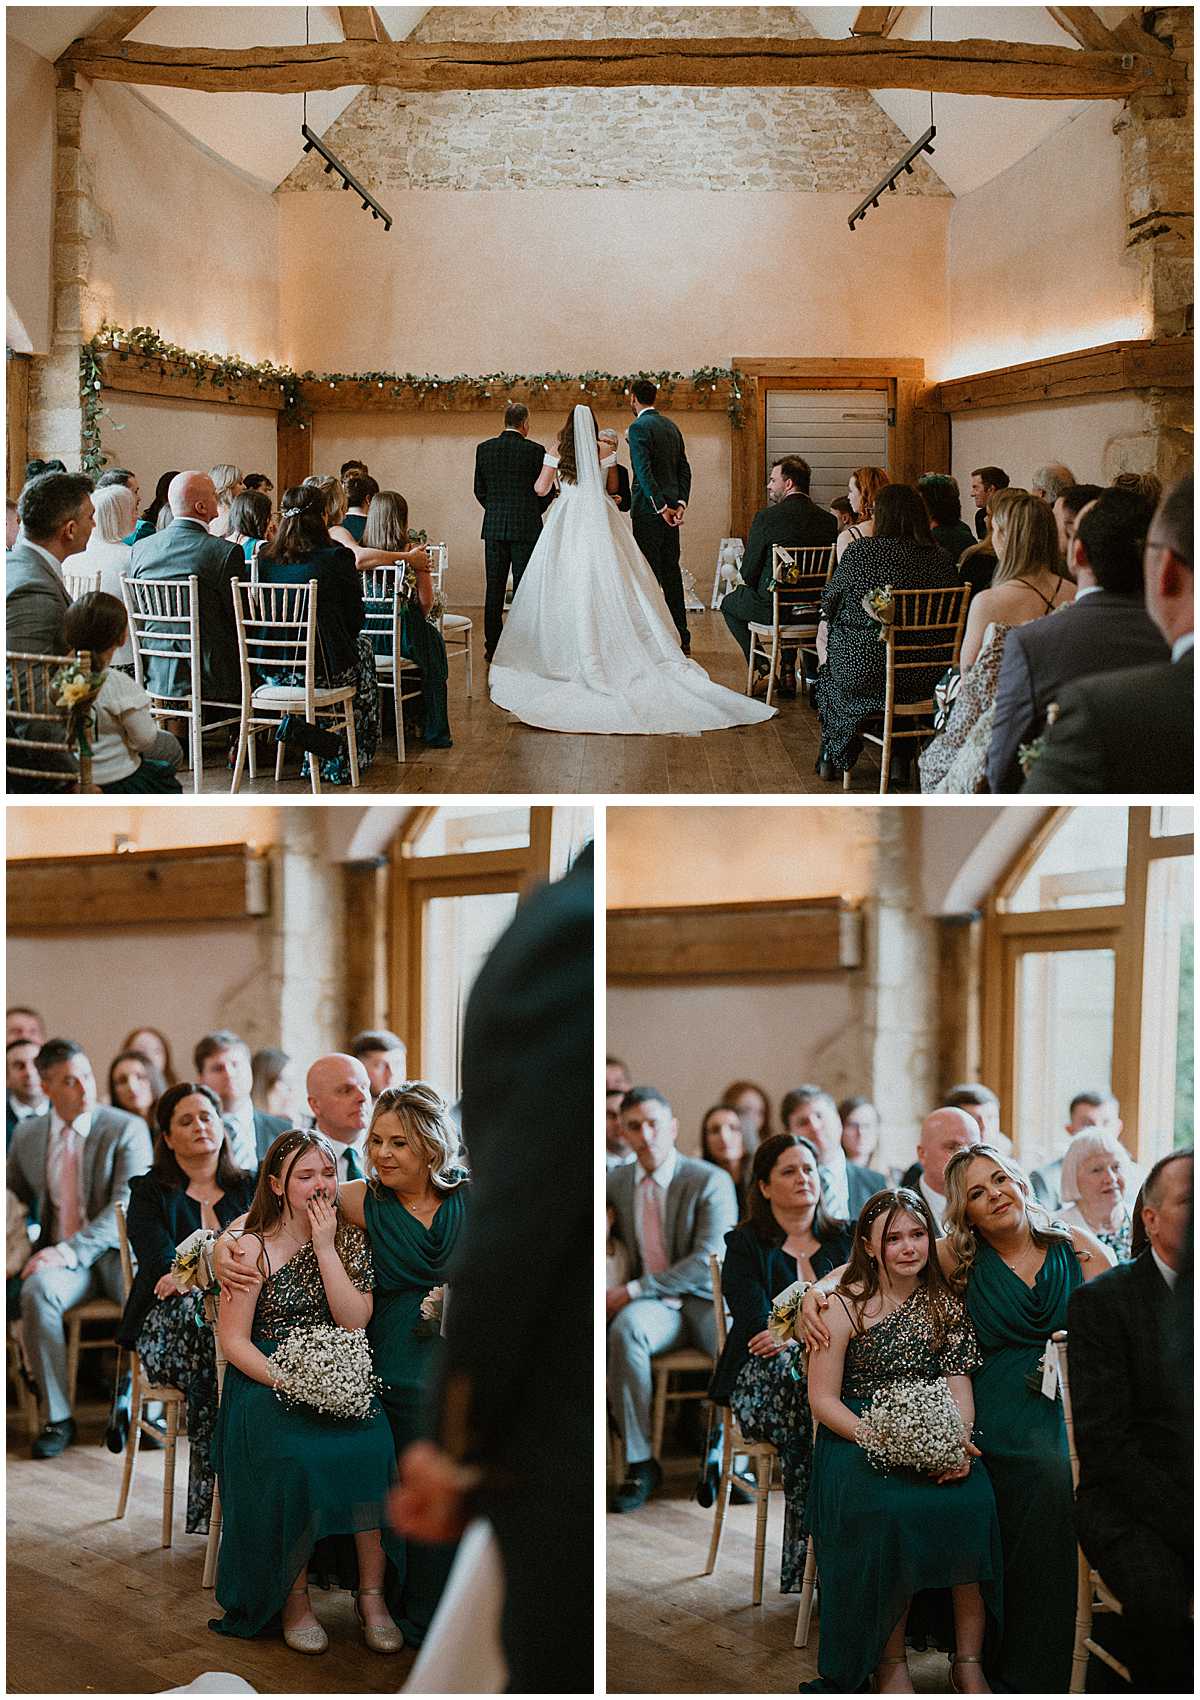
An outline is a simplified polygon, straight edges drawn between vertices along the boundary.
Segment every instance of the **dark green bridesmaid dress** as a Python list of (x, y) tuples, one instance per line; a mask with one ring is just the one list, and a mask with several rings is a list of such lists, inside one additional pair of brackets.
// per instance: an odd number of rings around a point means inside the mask
[(1066, 1327), (1068, 1298), (1083, 1279), (1079, 1260), (1069, 1241), (1053, 1241), (1032, 1288), (1019, 1278), (986, 1242), (981, 1242), (967, 1282), (966, 1303), (983, 1355), (983, 1366), (975, 1376), (976, 1438), (994, 1485), (1004, 1552), (1005, 1626), (996, 1652), (984, 1664), (992, 1689), (1003, 1692), (1068, 1692), (1071, 1670), (1077, 1565), (1070, 1466), (1061, 1401), (1049, 1400), (1031, 1385), (1050, 1334)]
[[(433, 1288), (446, 1284), (448, 1268), (466, 1220), (466, 1186), (447, 1192), (429, 1227), (424, 1226), (389, 1190), (368, 1184), (363, 1207), (376, 1271), (375, 1309), (369, 1331), (377, 1371), (384, 1384), (382, 1396), (397, 1458), (411, 1442), (428, 1435), (423, 1421), (425, 1398), (443, 1344), (439, 1333), (421, 1322), (420, 1303)], [(453, 1563), (457, 1543), (433, 1545), (411, 1541), (398, 1541), (399, 1552), (389, 1546), (387, 1593), (388, 1605), (409, 1646), (421, 1645)]]
[[(394, 1450), (383, 1409), (375, 1401), (368, 1419), (341, 1422), (308, 1410), (287, 1409), (271, 1390), (229, 1364), (225, 1377), (213, 1452), (221, 1499), (223, 1523), (215, 1592), (226, 1616), (209, 1621), (212, 1629), (231, 1636), (255, 1637), (276, 1618), (297, 1575), (320, 1539), (380, 1527), (394, 1472)], [(269, 1357), (296, 1327), (333, 1324), (315, 1253), (310, 1243), (269, 1277), (260, 1292), (252, 1329), (252, 1344)], [(357, 1289), (370, 1292), (374, 1279), (370, 1249), (361, 1229), (342, 1223), (335, 1242), (341, 1260)], [(384, 1530), (383, 1541), (387, 1555), (402, 1554), (404, 1544)]]
[[(873, 1672), (906, 1604), (921, 1591), (975, 1583), (980, 1587), (993, 1635), (1001, 1618), (1002, 1556), (994, 1495), (988, 1475), (976, 1459), (964, 1480), (941, 1485), (912, 1471), (879, 1473), (859, 1446), (820, 1425), (817, 1432), (808, 1518), (816, 1549), (819, 1586), (819, 1682), (801, 1685), (809, 1691), (857, 1692)], [(925, 1289), (921, 1286), (896, 1312), (848, 1342), (841, 1400), (860, 1415), (878, 1390), (898, 1382), (972, 1373), (981, 1359), (965, 1313), (937, 1344)]]

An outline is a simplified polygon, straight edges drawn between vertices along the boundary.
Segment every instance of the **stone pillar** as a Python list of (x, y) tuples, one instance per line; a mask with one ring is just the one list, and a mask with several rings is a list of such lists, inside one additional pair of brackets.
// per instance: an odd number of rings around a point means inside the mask
[(344, 1048), (349, 1036), (346, 1031), (343, 934), (345, 925), (343, 868), (330, 860), (325, 835), (325, 810), (291, 807), (281, 812), (282, 833), (278, 851), (279, 898), (275, 908), (280, 1046), (306, 1068), (317, 1055)]

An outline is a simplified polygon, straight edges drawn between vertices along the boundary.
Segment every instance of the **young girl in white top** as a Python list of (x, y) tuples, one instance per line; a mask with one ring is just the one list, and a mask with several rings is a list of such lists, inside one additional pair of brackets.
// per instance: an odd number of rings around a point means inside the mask
[(174, 776), (184, 757), (181, 745), (173, 735), (161, 730), (152, 716), (148, 694), (125, 674), (110, 665), (116, 652), (127, 639), (127, 614), (122, 602), (102, 591), (85, 594), (68, 608), (63, 620), (64, 643), (69, 651), (91, 651), (93, 671), (106, 673), (94, 706), (96, 724), (91, 738), (93, 782), (105, 793), (156, 792), (180, 793), (182, 789)]

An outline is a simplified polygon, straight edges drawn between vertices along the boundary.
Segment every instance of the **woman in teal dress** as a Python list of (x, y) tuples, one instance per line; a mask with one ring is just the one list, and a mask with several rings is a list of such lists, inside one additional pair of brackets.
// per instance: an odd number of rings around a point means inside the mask
[(380, 1523), (393, 1472), (394, 1451), (386, 1417), (375, 1400), (366, 1419), (337, 1420), (303, 1406), (289, 1409), (276, 1396), (270, 1360), (292, 1330), (313, 1325), (364, 1329), (372, 1316), (373, 1269), (369, 1247), (363, 1231), (337, 1219), (335, 1155), (323, 1134), (291, 1130), (276, 1138), (263, 1160), (241, 1244), (258, 1256), (252, 1290), (227, 1291), (220, 1310), (219, 1339), (228, 1364), (213, 1450), (224, 1518), (215, 1594), (226, 1615), (210, 1624), (219, 1633), (252, 1638), (281, 1616), (284, 1639), (295, 1651), (325, 1652), (329, 1640), (313, 1615), (307, 1593), (307, 1569), (316, 1542), (325, 1536), (353, 1534), (358, 1568), (357, 1608), (367, 1644), (375, 1652), (398, 1652), (404, 1643), (382, 1599), (386, 1554), (397, 1545)]
[[(1002, 1558), (993, 1488), (970, 1440), (974, 1411), (970, 1378), (981, 1359), (963, 1304), (950, 1290), (932, 1252), (936, 1231), (928, 1206), (916, 1191), (880, 1191), (866, 1202), (855, 1229), (852, 1252), (826, 1317), (831, 1349), (813, 1355), (808, 1369), (809, 1399), (818, 1427), (808, 1512), (821, 1582), (819, 1681), (803, 1686), (809, 1690), (857, 1692), (874, 1671), (877, 1690), (912, 1692), (904, 1648), (910, 1601), (923, 1589), (951, 1589), (955, 1621), (954, 1687), (964, 1692), (986, 1692), (980, 1669), (986, 1628), (999, 1632)], [(873, 1436), (863, 1414), (875, 1394), (900, 1383), (944, 1379), (962, 1418), (963, 1438), (958, 1461), (935, 1475), (892, 1467), (882, 1474), (863, 1447)]]
[[(385, 1090), (376, 1101), (365, 1147), (370, 1180), (347, 1183), (339, 1191), (339, 1209), (348, 1220), (366, 1228), (376, 1271), (375, 1309), (368, 1331), (397, 1459), (412, 1442), (425, 1436), (422, 1418), (426, 1391), (435, 1374), (441, 1347), (440, 1318), (422, 1315), (422, 1303), (446, 1284), (448, 1269), (467, 1218), (466, 1172), (456, 1164), (457, 1141), (447, 1106), (434, 1088), (420, 1081)], [(399, 1541), (389, 1548), (387, 1600), (409, 1646), (421, 1645), (453, 1563), (456, 1546)]]

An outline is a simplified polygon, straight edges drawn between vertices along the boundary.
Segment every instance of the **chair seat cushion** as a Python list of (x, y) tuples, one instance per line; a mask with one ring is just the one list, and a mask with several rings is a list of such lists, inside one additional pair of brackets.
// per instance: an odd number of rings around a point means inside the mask
[(471, 618), (463, 615), (455, 614), (446, 614), (443, 619), (443, 630), (448, 629), (460, 631), (473, 629), (473, 622)]
[[(306, 694), (302, 686), (261, 686), (252, 693), (253, 706), (294, 708), (305, 704)], [(317, 689), (313, 693), (314, 707), (321, 708), (334, 706), (351, 701), (355, 695), (355, 687), (351, 685)]]

